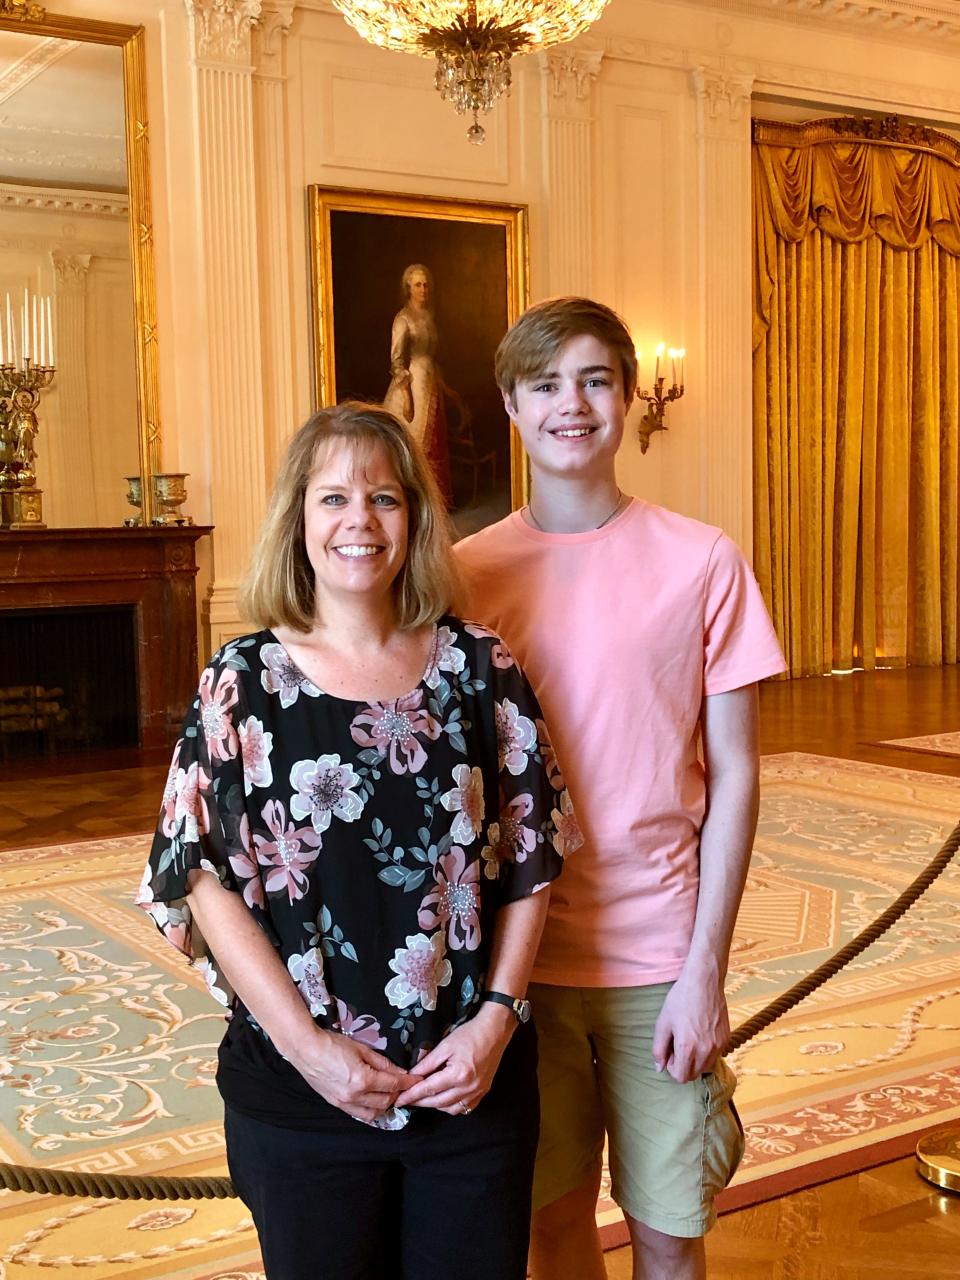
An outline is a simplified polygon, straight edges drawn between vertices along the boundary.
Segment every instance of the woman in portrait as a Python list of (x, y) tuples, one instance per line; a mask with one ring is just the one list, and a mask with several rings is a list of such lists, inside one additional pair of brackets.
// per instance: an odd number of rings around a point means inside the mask
[(392, 327), (390, 361), (391, 380), (383, 402), (385, 408), (403, 420), (424, 450), (448, 508), (453, 505), (448, 446), (446, 399), (449, 392), (436, 361), (438, 338), (433, 312), (433, 277), (427, 266), (417, 263), (406, 266), (401, 279), (405, 304), (395, 316)]
[(170, 941), (191, 958), (229, 1014), (216, 1079), (224, 1101), (228, 1162), (235, 1188), (254, 1216), (268, 1280), (520, 1280), (525, 1272), (533, 1161), (538, 1131), (535, 1037), (524, 992), (546, 912), (549, 885), (579, 838), (535, 697), (499, 637), (454, 615), (457, 588), (440, 496), (421, 449), (394, 417), (377, 407), (347, 403), (312, 415), (288, 448), (256, 553), (243, 611), (262, 628), (227, 644), (209, 661), (176, 748), (155, 840), (138, 899)]

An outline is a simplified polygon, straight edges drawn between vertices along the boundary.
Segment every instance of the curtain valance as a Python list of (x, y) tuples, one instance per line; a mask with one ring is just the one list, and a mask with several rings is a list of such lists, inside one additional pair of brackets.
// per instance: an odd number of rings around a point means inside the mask
[[(777, 238), (797, 244), (815, 229), (842, 243), (856, 243), (875, 236), (894, 249), (915, 250), (931, 239), (952, 256), (960, 256), (960, 147), (948, 136), (913, 125), (900, 130), (917, 142), (877, 144), (877, 140), (843, 136), (836, 126), (846, 123), (816, 121), (799, 127), (755, 121), (753, 179), (754, 218), (757, 249), (754, 301), (754, 347), (770, 325), (769, 307), (775, 272)], [(859, 122), (850, 121), (851, 134), (857, 131)]]

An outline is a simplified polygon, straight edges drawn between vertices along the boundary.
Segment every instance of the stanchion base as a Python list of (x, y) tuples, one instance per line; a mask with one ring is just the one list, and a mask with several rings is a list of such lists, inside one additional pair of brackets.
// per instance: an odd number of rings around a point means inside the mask
[(960, 1193), (960, 1126), (952, 1125), (936, 1130), (920, 1139), (916, 1149), (917, 1171), (926, 1180), (941, 1188)]

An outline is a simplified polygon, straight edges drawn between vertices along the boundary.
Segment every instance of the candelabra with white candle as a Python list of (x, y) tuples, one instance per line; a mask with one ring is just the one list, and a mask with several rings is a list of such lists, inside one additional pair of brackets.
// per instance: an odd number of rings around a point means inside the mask
[[(666, 405), (682, 397), (684, 393), (684, 370), (685, 349), (670, 348), (665, 354), (671, 362), (672, 385), (665, 389), (665, 375), (661, 375), (660, 368), (665, 352), (665, 343), (660, 343), (656, 349), (656, 362), (652, 392), (638, 389), (636, 394), (638, 399), (647, 403), (647, 408), (638, 426), (638, 430), (641, 452), (645, 453), (649, 446), (650, 437), (655, 431), (667, 430), (664, 418)], [(677, 379), (677, 362), (680, 366), (679, 383)], [(642, 354), (638, 351), (638, 364)]]
[(56, 371), (51, 298), (32, 294), (25, 287), (17, 325), (10, 293), (6, 293), (5, 306), (0, 314), (0, 529), (44, 529), (42, 514), (42, 493), (36, 484), (36, 439), (39, 428), (37, 413), (41, 392), (49, 386)]

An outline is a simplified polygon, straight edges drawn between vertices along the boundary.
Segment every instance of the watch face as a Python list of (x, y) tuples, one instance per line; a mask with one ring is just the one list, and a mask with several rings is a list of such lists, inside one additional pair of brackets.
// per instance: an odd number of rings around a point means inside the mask
[(531, 1005), (529, 1000), (525, 999), (521, 999), (516, 1002), (515, 1012), (518, 1019), (521, 1023), (526, 1023), (530, 1020), (531, 1014)]

